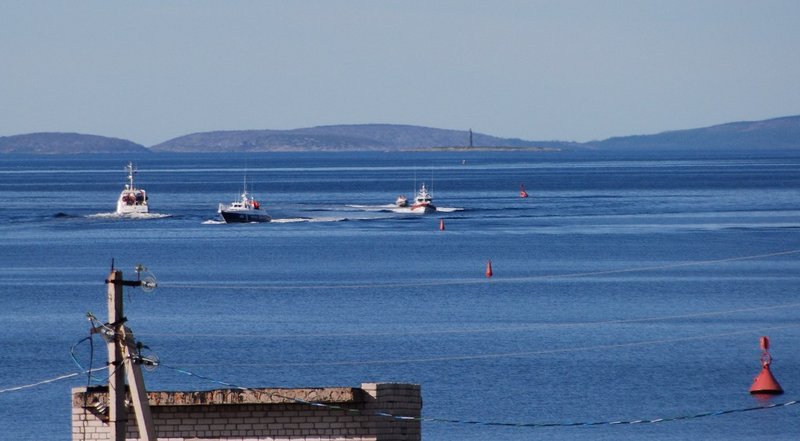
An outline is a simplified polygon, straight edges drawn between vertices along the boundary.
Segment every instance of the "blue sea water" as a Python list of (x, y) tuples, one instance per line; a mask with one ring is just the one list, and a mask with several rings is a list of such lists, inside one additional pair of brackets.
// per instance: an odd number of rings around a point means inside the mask
[[(800, 153), (771, 151), (740, 153), (489, 152), (200, 155), (153, 154), (139, 157), (0, 155), (0, 437), (11, 440), (70, 440), (70, 388), (87, 384), (85, 374), (16, 390), (8, 390), (102, 365), (107, 354), (96, 336), (93, 354), (88, 341), (87, 310), (105, 319), (105, 279), (113, 261), (129, 280), (136, 264), (144, 264), (160, 284), (154, 292), (128, 289), (125, 297), (128, 325), (164, 365), (144, 376), (150, 390), (198, 390), (222, 387), (221, 383), (250, 387), (356, 386), (363, 382), (408, 382), (422, 385), (424, 417), (456, 422), (423, 421), (424, 440), (573, 440), (798, 439), (800, 405), (656, 423), (562, 427), (525, 427), (470, 423), (604, 423), (678, 417), (788, 402), (800, 398), (800, 298)], [(217, 203), (235, 200), (244, 177), (275, 223), (229, 225), (218, 222)], [(129, 159), (139, 167), (138, 183), (149, 192), (152, 217), (123, 220), (110, 214), (126, 177), (123, 168)], [(766, 398), (754, 397), (747, 392), (760, 367), (759, 337), (770, 336), (774, 372), (787, 394)], [(427, 216), (397, 214), (386, 208), (401, 192), (410, 196), (424, 180), (442, 212)], [(519, 199), (519, 184), (524, 183), (531, 197)], [(483, 271), (491, 258), (494, 276), (486, 279)]]

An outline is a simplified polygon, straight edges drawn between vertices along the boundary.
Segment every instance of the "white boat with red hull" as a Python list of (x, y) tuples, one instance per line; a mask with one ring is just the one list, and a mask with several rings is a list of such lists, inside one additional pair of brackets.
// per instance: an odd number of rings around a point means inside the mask
[(424, 183), (423, 183), (420, 189), (414, 199), (413, 203), (409, 209), (411, 213), (423, 214), (435, 212), (437, 209), (435, 205), (433, 204), (431, 195)]

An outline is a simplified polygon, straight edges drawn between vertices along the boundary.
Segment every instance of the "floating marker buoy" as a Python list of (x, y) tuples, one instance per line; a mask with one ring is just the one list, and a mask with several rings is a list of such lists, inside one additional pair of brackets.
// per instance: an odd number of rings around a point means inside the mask
[(521, 184), (520, 189), (520, 197), (523, 198), (527, 198), (528, 196), (528, 195), (524, 187), (524, 184)]
[(491, 259), (490, 259), (487, 264), (485, 274), (487, 278), (489, 278), (493, 276), (492, 266), (491, 263)]
[(758, 376), (754, 380), (749, 392), (752, 394), (782, 394), (783, 390), (773, 375), (770, 370), (770, 366), (772, 359), (768, 351), (769, 345), (769, 337), (763, 336), (760, 341), (760, 345), (762, 349), (762, 354), (761, 359), (762, 369)]
[(440, 219), (439, 228), (440, 231), (444, 231), (445, 229), (444, 220), (442, 219)]

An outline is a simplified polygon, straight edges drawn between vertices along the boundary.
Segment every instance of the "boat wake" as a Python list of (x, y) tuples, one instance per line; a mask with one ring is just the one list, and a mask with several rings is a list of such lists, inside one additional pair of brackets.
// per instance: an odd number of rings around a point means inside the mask
[[(339, 222), (351, 220), (344, 217), (322, 217), (310, 218), (302, 217), (300, 218), (273, 218), (269, 223), (289, 224), (290, 223), (310, 223), (333, 222)], [(218, 220), (211, 219), (201, 222), (205, 225), (223, 225), (228, 224), (223, 220)], [(252, 223), (260, 223), (258, 222), (249, 222)]]
[(85, 217), (96, 219), (109, 219), (132, 220), (141, 220), (158, 219), (165, 218), (173, 216), (169, 214), (155, 213), (133, 213), (121, 214), (114, 212), (109, 212), (107, 213), (99, 213), (88, 215)]
[(387, 204), (385, 205), (374, 205), (376, 206), (368, 205), (346, 205), (347, 208), (351, 208), (360, 210), (365, 211), (382, 211), (380, 212), (392, 211), (400, 207), (394, 204)]
[[(364, 211), (383, 212), (387, 212), (403, 214), (418, 214), (418, 212), (412, 211), (410, 206), (406, 207), (399, 207), (394, 204), (387, 204), (385, 205), (377, 205), (373, 206), (369, 205), (347, 205), (346, 207)], [(435, 212), (444, 213), (451, 213), (453, 212), (464, 211), (464, 208), (458, 207), (437, 207)]]
[[(450, 213), (464, 210), (464, 208), (452, 207), (437, 207), (435, 211), (426, 214), (446, 213)], [(411, 207), (397, 207), (389, 211), (401, 214), (424, 214), (417, 211), (412, 211)]]
[(310, 223), (323, 222), (340, 222), (349, 220), (348, 218), (342, 217), (315, 217), (307, 218), (293, 218), (273, 219), (273, 222), (284, 223), (293, 223), (306, 222)]

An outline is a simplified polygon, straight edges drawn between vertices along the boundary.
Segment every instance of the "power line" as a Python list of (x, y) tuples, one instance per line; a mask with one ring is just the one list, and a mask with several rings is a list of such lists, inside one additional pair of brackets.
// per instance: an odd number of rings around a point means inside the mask
[[(665, 339), (652, 340), (604, 345), (600, 345), (532, 351), (522, 351), (502, 353), (435, 357), (426, 357), (403, 359), (357, 361), (309, 362), (275, 363), (185, 363), (184, 366), (215, 366), (220, 365), (244, 367), (249, 366), (280, 367), (303, 366), (369, 365), (382, 364), (399, 364), (448, 361), (461, 361), (500, 358), (513, 358), (586, 351), (631, 347), (639, 347), (685, 341), (695, 341), (727, 337), (737, 335), (753, 334), (760, 335), (767, 331), (796, 328), (800, 327), (800, 324), (751, 329), (742, 331)], [(107, 367), (88, 369), (25, 385), (1, 389), (0, 393), (15, 391), (25, 389), (107, 369)], [(83, 367), (73, 358), (80, 368)]]
[[(160, 281), (158, 285), (164, 287), (195, 289), (259, 290), (270, 291), (293, 290), (340, 289), (366, 289), (407, 287), (423, 287), (486, 284), (487, 282), (482, 276), (474, 279), (461, 279), (418, 281), (412, 284), (406, 281), (390, 283), (374, 283), (370, 282), (338, 284), (333, 283), (319, 284), (252, 284), (225, 282), (191, 283), (178, 281), (170, 282)], [(582, 272), (513, 277), (494, 278), (490, 283), (519, 283), (536, 281), (566, 279), (652, 271), (732, 262), (784, 256), (800, 253), (800, 249), (796, 249), (770, 253), (715, 259), (679, 262), (669, 264)], [(95, 282), (87, 281), (81, 282), (73, 281), (71, 282), (50, 282), (49, 285), (95, 286)], [(35, 283), (19, 279), (13, 286), (26, 286)], [(36, 286), (47, 286), (48, 282), (37, 282)], [(3, 283), (2, 286), (11, 286), (12, 284)]]
[(517, 325), (498, 327), (474, 328), (467, 328), (436, 330), (386, 332), (363, 332), (284, 334), (243, 333), (231, 334), (207, 333), (136, 333), (140, 336), (204, 337), (229, 338), (275, 338), (279, 339), (296, 338), (307, 338), (364, 337), (411, 336), (469, 334), (504, 332), (520, 332), (556, 328), (587, 327), (594, 326), (639, 323), (708, 317), (741, 313), (746, 313), (779, 309), (800, 308), (800, 302), (765, 306), (685, 314), (662, 316), (582, 322), (560, 323), (539, 323), (527, 325)]
[(413, 358), (357, 361), (305, 362), (273, 363), (195, 363), (183, 364), (187, 366), (220, 366), (218, 365), (245, 367), (250, 366), (277, 367), (320, 366), (365, 365), (392, 364), (425, 363), (449, 361), (460, 361), (507, 358), (519, 358), (554, 354), (623, 348), (640, 347), (679, 342), (711, 339), (750, 334), (761, 335), (768, 331), (793, 328), (800, 328), (799, 324), (781, 326), (756, 328), (742, 331), (694, 336), (611, 344), (529, 351), (523, 351), (499, 353)]
[(5, 393), (10, 392), (17, 391), (55, 382), (58, 381), (98, 371), (108, 369), (105, 367), (88, 370), (61, 375), (53, 378), (39, 381), (34, 383), (18, 386), (2, 389), (0, 389), (0, 393)]
[(161, 364), (161, 366), (179, 373), (197, 378), (224, 386), (244, 391), (248, 391), (258, 394), (263, 394), (300, 404), (343, 411), (353, 413), (366, 414), (399, 420), (413, 420), (423, 422), (469, 425), (496, 426), (527, 428), (544, 428), (588, 426), (650, 424), (688, 420), (716, 416), (787, 407), (800, 404), (797, 400), (760, 406), (712, 411), (676, 416), (645, 419), (569, 422), (505, 422), (449, 419), (423, 416), (419, 417), (399, 415), (383, 412), (370, 412), (323, 403), (308, 401), (275, 393), (252, 389), (202, 375), (182, 369)]
[[(425, 282), (402, 283), (402, 287), (422, 287), (505, 283), (517, 283), (548, 280), (567, 279), (662, 270), (686, 267), (707, 265), (784, 256), (800, 253), (800, 249), (796, 249), (769, 253), (716, 259), (679, 262), (669, 264), (582, 272), (516, 277), (495, 278), (489, 283), (484, 278), (447, 280), (433, 280)], [(165, 287), (200, 289), (259, 290), (302, 290), (325, 289), (359, 289), (396, 288), (401, 285), (397, 283), (330, 284), (275, 284), (271, 285), (261, 284), (252, 285), (246, 284), (216, 283), (206, 283), (160, 282), (158, 286)]]

